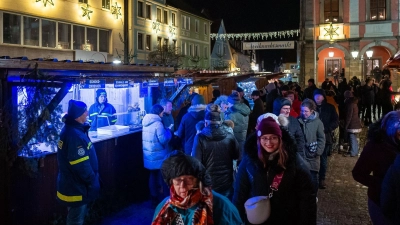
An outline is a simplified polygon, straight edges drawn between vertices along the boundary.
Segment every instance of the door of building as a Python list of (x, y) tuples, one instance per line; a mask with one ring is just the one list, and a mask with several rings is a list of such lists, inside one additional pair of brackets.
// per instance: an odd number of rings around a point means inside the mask
[(333, 73), (336, 68), (339, 72), (340, 74), (341, 66), (341, 59), (326, 59), (325, 62), (325, 78), (329, 78), (332, 82), (333, 80)]

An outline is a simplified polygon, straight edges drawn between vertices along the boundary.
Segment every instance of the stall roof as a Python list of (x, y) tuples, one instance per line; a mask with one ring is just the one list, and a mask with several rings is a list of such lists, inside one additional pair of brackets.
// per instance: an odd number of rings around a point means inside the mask
[(389, 58), (386, 62), (387, 63), (383, 66), (384, 70), (386, 68), (400, 68), (400, 51), (398, 51), (394, 56)]

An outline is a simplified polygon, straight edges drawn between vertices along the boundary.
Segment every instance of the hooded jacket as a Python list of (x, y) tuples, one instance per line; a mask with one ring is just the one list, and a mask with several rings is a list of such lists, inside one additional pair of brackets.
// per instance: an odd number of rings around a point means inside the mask
[(206, 105), (201, 104), (197, 105), (193, 105), (189, 107), (188, 112), (184, 115), (180, 124), (176, 135), (184, 141), (184, 150), (187, 155), (191, 155), (191, 150), (192, 152), (194, 138), (197, 134), (196, 125), (199, 121), (203, 121), (205, 116), (205, 113)]
[(173, 135), (170, 130), (164, 127), (160, 116), (155, 114), (146, 114), (142, 122), (143, 127), (142, 132), (143, 153), (144, 163), (144, 167), (151, 170), (160, 169), (163, 160), (168, 153), (168, 143)]
[(233, 121), (234, 125), (233, 131), (236, 138), (240, 145), (241, 145), (245, 142), (248, 126), (250, 110), (251, 109), (244, 104), (242, 103), (238, 103), (240, 104), (235, 104), (229, 108), (226, 112), (225, 119)]
[(192, 152), (192, 156), (198, 159), (205, 167), (207, 171), (211, 176), (212, 180), (212, 187), (214, 191), (221, 193), (228, 191), (233, 186), (233, 160), (238, 159), (240, 154), (239, 144), (233, 134), (228, 132), (226, 128), (222, 125), (211, 124), (206, 127), (195, 137)]
[[(288, 225), (297, 224), (301, 225), (305, 224), (309, 225), (316, 224), (316, 204), (310, 172), (302, 158), (296, 154), (296, 145), (294, 140), (286, 130), (282, 128), (282, 140), (284, 147), (288, 154), (288, 159), (286, 163), (286, 168), (278, 191), (275, 191), (271, 200), (271, 215), (264, 225), (286, 224)], [(233, 203), (237, 208), (243, 220), (248, 224), (244, 206), (247, 199), (257, 196), (267, 196), (270, 192), (270, 186), (276, 174), (278, 174), (284, 169), (277, 165), (278, 155), (268, 161), (268, 165), (265, 169), (258, 157), (257, 140), (256, 134), (254, 133), (247, 138), (245, 145), (245, 153), (243, 159), (240, 164), (234, 187)]]
[(90, 106), (89, 111), (89, 117), (88, 121), (92, 124), (90, 130), (92, 131), (96, 131), (99, 122), (101, 126), (115, 125), (117, 118), (115, 115), (112, 115), (116, 113), (115, 109), (112, 105), (107, 102), (100, 104), (96, 98), (96, 102)]
[(81, 124), (77, 122), (67, 114), (65, 117), (65, 125), (60, 134), (60, 139), (58, 143), (58, 153), (57, 151), (58, 169), (59, 167), (57, 182), (57, 200), (68, 207), (77, 207), (88, 203), (94, 200), (98, 197), (100, 188), (99, 181), (97, 156), (93, 145), (88, 136), (89, 124)]
[[(299, 123), (304, 135), (305, 144), (304, 149), (304, 154), (305, 158), (304, 159), (308, 162), (310, 170), (318, 172), (320, 168), (320, 156), (323, 152), (325, 147), (325, 140), (324, 125), (318, 117), (318, 114), (316, 111), (305, 120), (300, 117), (298, 119)], [(308, 144), (312, 143), (317, 141), (317, 150), (315, 154), (310, 154), (308, 150)]]

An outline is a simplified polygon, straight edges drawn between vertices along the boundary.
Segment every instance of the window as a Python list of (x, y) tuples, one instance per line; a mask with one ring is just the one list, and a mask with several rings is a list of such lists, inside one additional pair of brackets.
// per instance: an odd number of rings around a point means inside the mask
[(326, 22), (330, 22), (334, 23), (339, 22), (339, 0), (324, 0), (324, 21)]
[(56, 46), (56, 21), (42, 20), (42, 47), (46, 47), (55, 48)]
[(162, 22), (161, 15), (161, 9), (159, 8), (157, 8), (157, 22)]
[(182, 29), (190, 30), (190, 17), (186, 16), (182, 16)]
[(157, 47), (161, 47), (162, 45), (162, 38), (161, 37), (157, 37)]
[(168, 24), (168, 11), (164, 11), (163, 23), (164, 22), (166, 24)]
[(177, 14), (173, 13), (171, 15), (171, 24), (174, 26), (176, 26), (176, 15)]
[(83, 50), (83, 45), (87, 44), (85, 42), (85, 27), (79, 26), (74, 25), (73, 28), (73, 49), (76, 50)]
[(110, 10), (110, 0), (102, 0), (102, 8), (105, 9)]
[(39, 20), (38, 18), (26, 17), (24, 15), (23, 20), (24, 31), (23, 29), (24, 37), (24, 45), (39, 46)]
[(200, 46), (196, 45), (194, 47), (194, 56), (199, 56), (198, 52), (199, 53), (198, 51), (199, 47)]
[(146, 50), (151, 51), (151, 35), (146, 35)]
[(341, 60), (339, 59), (326, 59), (326, 63), (325, 70), (326, 70), (325, 75), (326, 78), (332, 78), (333, 74), (333, 72), (336, 68), (339, 69), (341, 68)]
[(199, 21), (197, 20), (195, 20), (195, 32), (198, 33), (199, 29)]
[(58, 23), (58, 48), (63, 49), (71, 49), (71, 26), (70, 24)]
[(385, 20), (386, 18), (386, 0), (370, 0), (370, 19), (373, 20)]
[(151, 5), (147, 5), (146, 3), (146, 17), (147, 19), (151, 19)]
[(182, 55), (186, 55), (186, 43), (182, 42), (181, 45), (181, 53)]
[(90, 51), (97, 51), (97, 33), (98, 29), (88, 28), (87, 29), (87, 40), (86, 44), (90, 46)]
[(99, 30), (99, 51), (102, 52), (109, 52), (109, 44), (110, 36), (110, 32), (106, 30)]
[(3, 41), (4, 43), (15, 44), (21, 44), (21, 34), (20, 36), (21, 30), (21, 16), (12, 14), (4, 13), (3, 14)]
[(365, 66), (366, 76), (371, 76), (375, 75), (373, 73), (373, 69), (377, 67), (380, 68), (381, 68), (381, 64), (380, 59), (376, 59), (370, 58), (372, 59), (367, 59), (365, 60), (364, 58), (365, 62)]
[(204, 23), (204, 34), (207, 35), (208, 33), (208, 28), (207, 23)]
[(137, 42), (137, 47), (138, 45), (137, 49), (139, 50), (143, 50), (143, 35), (142, 33), (138, 33)]
[(88, 4), (88, 0), (79, 0), (79, 4), (80, 3)]
[(191, 44), (189, 44), (189, 56), (193, 56), (193, 45)]
[(143, 9), (144, 3), (140, 1), (138, 1), (138, 10), (137, 8), (138, 12), (138, 17), (140, 17), (144, 18), (144, 13)]

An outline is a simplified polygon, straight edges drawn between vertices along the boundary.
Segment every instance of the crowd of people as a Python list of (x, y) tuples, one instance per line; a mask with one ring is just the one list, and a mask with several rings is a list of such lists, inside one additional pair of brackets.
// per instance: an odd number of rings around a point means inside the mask
[[(362, 82), (355, 77), (348, 82), (344, 78), (334, 82), (328, 79), (318, 88), (313, 79), (308, 79), (308, 86), (303, 91), (297, 83), (276, 81), (250, 93), (254, 103), (252, 110), (248, 101), (244, 98), (243, 89), (239, 87), (229, 96), (223, 95), (217, 90), (213, 90), (213, 100), (207, 104), (203, 96), (193, 92), (188, 97), (188, 104), (182, 108), (175, 120), (172, 114), (172, 101), (163, 98), (159, 104), (153, 105), (150, 112), (143, 117), (143, 148), (144, 166), (150, 171), (149, 188), (155, 212), (152, 224), (249, 224), (253, 221), (261, 221), (256, 224), (316, 224), (317, 215), (318, 191), (327, 187), (325, 180), (328, 166), (328, 157), (335, 152), (351, 157), (359, 156), (359, 145), (357, 136), (365, 126), (370, 126), (368, 140), (353, 170), (354, 179), (368, 187), (368, 205), (371, 218), (374, 224), (399, 224), (400, 218), (396, 212), (399, 207), (400, 159), (397, 155), (400, 144), (400, 111), (394, 111), (393, 96), (390, 79), (386, 76), (380, 81), (369, 78)], [(67, 164), (64, 154), (71, 154), (76, 158), (91, 156), (80, 165), (93, 168), (81, 178), (92, 188), (93, 193), (77, 202), (66, 204), (70, 207), (71, 217), (80, 215), (87, 209), (80, 206), (96, 196), (98, 189), (97, 164), (92, 145), (83, 134), (89, 130), (83, 117), (88, 115), (85, 103), (71, 102), (66, 124), (59, 147), (59, 161), (65, 164), (61, 169), (60, 180), (57, 195), (61, 202), (70, 200), (65, 194), (78, 194), (64, 188), (63, 184), (71, 178), (69, 172), (79, 169), (71, 161)], [(250, 212), (256, 206), (271, 213), (264, 218)], [(79, 131), (79, 142), (71, 146), (69, 133)], [(257, 202), (260, 196), (266, 196), (267, 205)], [(81, 146), (87, 146), (87, 150), (80, 151)], [(76, 193), (84, 190), (78, 186)], [(249, 208), (248, 202), (256, 202)]]

